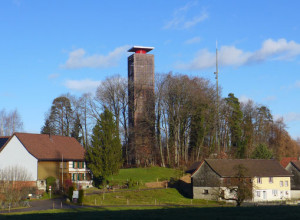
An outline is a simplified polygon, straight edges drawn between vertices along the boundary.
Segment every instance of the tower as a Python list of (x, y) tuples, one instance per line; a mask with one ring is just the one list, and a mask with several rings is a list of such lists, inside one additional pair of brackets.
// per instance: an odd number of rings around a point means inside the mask
[(128, 95), (129, 101), (128, 105), (129, 125), (129, 144), (128, 148), (129, 162), (133, 164), (150, 164), (152, 156), (154, 152), (155, 142), (155, 110), (154, 87), (154, 54), (146, 54), (150, 51), (155, 48), (151, 47), (135, 46), (128, 50), (128, 52), (135, 52), (128, 57)]

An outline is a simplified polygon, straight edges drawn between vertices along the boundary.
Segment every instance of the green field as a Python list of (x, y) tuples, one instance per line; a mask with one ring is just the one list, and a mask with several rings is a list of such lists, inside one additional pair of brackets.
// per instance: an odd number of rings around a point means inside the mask
[(183, 172), (175, 169), (159, 167), (151, 167), (147, 168), (138, 168), (120, 169), (119, 174), (111, 176), (107, 180), (112, 181), (124, 182), (128, 180), (140, 181), (144, 183), (147, 182), (153, 182), (159, 180), (159, 181), (164, 180), (168, 180), (172, 177), (174, 178), (178, 177), (177, 178), (181, 176)]
[(90, 195), (86, 195), (83, 203), (86, 205), (201, 205), (202, 207), (213, 206), (223, 206), (225, 203), (220, 203), (213, 201), (201, 200), (193, 199), (193, 200), (186, 198), (179, 193), (175, 188), (170, 188), (166, 189), (140, 190), (131, 191), (115, 192), (102, 194)]
[(161, 219), (165, 220), (172, 219), (210, 219), (208, 220), (219, 219), (225, 220), (234, 219), (287, 219), (300, 219), (300, 207), (294, 206), (274, 206), (272, 207), (239, 207), (201, 208), (183, 208), (185, 207), (173, 208), (169, 207), (147, 208), (88, 208), (68, 210), (57, 210), (45, 211), (38, 213), (34, 213), (18, 215), (14, 214), (6, 215), (0, 215), (0, 219), (17, 219), (24, 220), (31, 219), (29, 220), (42, 219), (53, 219), (57, 220), (62, 219), (90, 219), (144, 219)]

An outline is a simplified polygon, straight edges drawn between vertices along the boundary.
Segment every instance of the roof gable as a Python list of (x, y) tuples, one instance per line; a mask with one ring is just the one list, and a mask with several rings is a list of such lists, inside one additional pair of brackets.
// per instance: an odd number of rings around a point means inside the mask
[(15, 135), (27, 150), (31, 154), (40, 161), (61, 161), (63, 156), (63, 160), (84, 160), (85, 150), (75, 138), (62, 136), (43, 134), (16, 133), (13, 135)]
[(288, 164), (292, 161), (297, 161), (297, 157), (284, 157), (286, 158), (282, 158), (282, 161), (281, 159), (280, 163), (284, 168), (286, 168)]
[(216, 172), (216, 173), (222, 177), (234, 177), (236, 174), (235, 167), (241, 164), (247, 168), (247, 171), (246, 176), (251, 177), (256, 177), (254, 176), (263, 177), (270, 177), (289, 176), (293, 176), (283, 168), (278, 162), (274, 160), (254, 159), (208, 159), (204, 161)]
[(300, 173), (300, 161), (291, 161), (290, 164), (293, 165)]

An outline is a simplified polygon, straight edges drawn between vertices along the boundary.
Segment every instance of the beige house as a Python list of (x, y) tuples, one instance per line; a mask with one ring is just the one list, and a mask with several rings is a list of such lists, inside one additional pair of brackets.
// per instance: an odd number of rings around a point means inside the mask
[(252, 202), (259, 202), (274, 201), (291, 200), (291, 182), (290, 180), (292, 175), (288, 172), (275, 160), (251, 159), (207, 159), (200, 163), (199, 165), (192, 175), (193, 198), (214, 200), (215, 199), (219, 199), (216, 192), (223, 189), (226, 198), (234, 198), (227, 186), (230, 186), (230, 183), (233, 183), (236, 178), (236, 168), (239, 164), (246, 168), (245, 179), (251, 183), (252, 193)]
[[(0, 169), (4, 169), (7, 167), (21, 167), (25, 169), (29, 177), (28, 181), (35, 181), (39, 189), (45, 189), (46, 185), (45, 182), (46, 178), (52, 176), (56, 178), (58, 187), (60, 187), (68, 181), (76, 183), (78, 186), (83, 188), (92, 186), (92, 180), (91, 182), (90, 172), (87, 168), (84, 160), (85, 150), (75, 138), (70, 137), (42, 134), (14, 133), (4, 144), (0, 145)], [(4, 138), (2, 138), (2, 142), (4, 142)]]

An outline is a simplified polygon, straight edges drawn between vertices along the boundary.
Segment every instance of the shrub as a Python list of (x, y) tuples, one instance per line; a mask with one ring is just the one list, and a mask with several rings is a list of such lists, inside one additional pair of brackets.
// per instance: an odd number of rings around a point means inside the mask
[(56, 188), (56, 178), (51, 176), (49, 177), (47, 177), (46, 182), (46, 191), (49, 192), (49, 186), (51, 186), (52, 190), (55, 190)]
[(79, 191), (79, 195), (78, 202), (79, 204), (83, 203), (84, 195), (84, 190), (80, 189)]
[(75, 189), (75, 187), (74, 186), (70, 186), (68, 190), (68, 197), (70, 200), (71, 202), (72, 200), (73, 192)]

